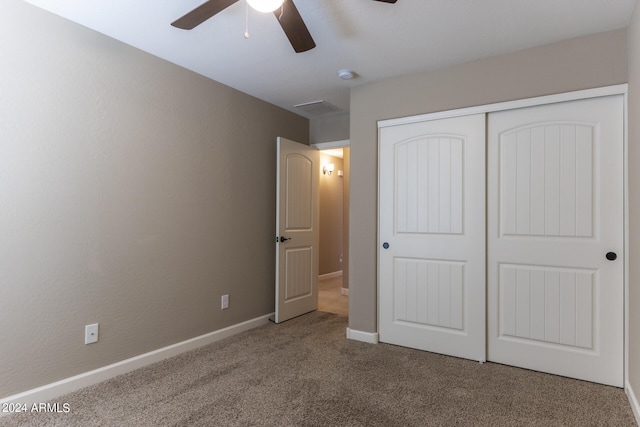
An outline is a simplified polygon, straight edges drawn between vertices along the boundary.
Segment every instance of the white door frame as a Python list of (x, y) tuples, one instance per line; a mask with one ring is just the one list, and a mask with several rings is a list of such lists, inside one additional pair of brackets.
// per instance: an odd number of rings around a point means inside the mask
[(348, 148), (350, 145), (350, 140), (346, 139), (348, 140), (340, 140), (336, 141), (324, 142), (312, 144), (310, 145), (316, 148), (320, 151), (325, 150), (341, 148)]
[[(624, 115), (623, 170), (624, 228), (624, 360), (623, 364), (624, 376), (624, 389), (628, 394), (629, 388), (628, 379), (629, 339), (629, 310), (628, 306), (629, 284), (629, 261), (628, 257), (629, 251), (628, 225), (629, 221), (628, 182), (628, 117), (627, 113), (628, 95), (628, 84), (616, 85), (544, 96), (530, 98), (438, 112), (393, 119), (379, 120), (377, 124), (378, 129), (393, 126), (481, 113), (487, 113), (547, 104), (614, 95), (623, 95)], [(379, 296), (378, 294), (377, 319), (379, 315)], [(378, 276), (378, 291), (380, 285)]]

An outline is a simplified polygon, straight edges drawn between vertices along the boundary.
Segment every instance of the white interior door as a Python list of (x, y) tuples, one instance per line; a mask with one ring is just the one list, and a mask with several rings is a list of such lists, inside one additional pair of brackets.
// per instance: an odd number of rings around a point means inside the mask
[(623, 97), (611, 96), (493, 113), (489, 115), (488, 188), (488, 314), (489, 321), (488, 360), (616, 386), (623, 385)]
[(318, 252), (319, 232), (318, 186), (319, 172), (319, 153), (315, 148), (279, 137), (277, 141), (276, 238), (276, 285), (275, 322), (279, 323), (317, 309), (317, 284), (319, 256)]
[(481, 361), (485, 361), (485, 229), (485, 114), (475, 115), (381, 128), (379, 134), (379, 338), (384, 342)]

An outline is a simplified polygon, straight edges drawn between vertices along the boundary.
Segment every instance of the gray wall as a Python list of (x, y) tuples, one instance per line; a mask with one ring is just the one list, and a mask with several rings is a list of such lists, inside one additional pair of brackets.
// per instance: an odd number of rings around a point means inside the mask
[(310, 120), (310, 140), (311, 144), (347, 140), (349, 139), (350, 116), (348, 112), (340, 113), (317, 117)]
[(343, 222), (344, 214), (343, 209), (344, 177), (338, 176), (338, 169), (344, 172), (343, 159), (320, 153), (320, 164), (333, 163), (335, 168), (334, 172), (330, 175), (320, 174), (319, 184), (320, 206), (319, 270), (319, 275), (341, 271), (344, 263), (340, 260), (343, 253)]
[(629, 66), (628, 70), (629, 82), (628, 105), (628, 127), (629, 135), (628, 139), (629, 189), (629, 298), (629, 380), (637, 397), (640, 392), (640, 166), (640, 113), (640, 5), (637, 1), (628, 32), (628, 58)]
[[(308, 120), (212, 81), (17, 0), (1, 0), (0, 11), (0, 275), (0, 398), (71, 376), (272, 312), (274, 308), (275, 139), (278, 135), (308, 143)], [(100, 322), (100, 342), (84, 346), (84, 325)], [(230, 310), (220, 311), (220, 295), (230, 294)]]
[(358, 331), (377, 332), (376, 274), (377, 270), (377, 120), (399, 117), (551, 94), (622, 83), (627, 81), (626, 43), (627, 35), (625, 30), (617, 30), (521, 51), (448, 68), (359, 86), (352, 89), (350, 118), (351, 164), (349, 279), (349, 327)]

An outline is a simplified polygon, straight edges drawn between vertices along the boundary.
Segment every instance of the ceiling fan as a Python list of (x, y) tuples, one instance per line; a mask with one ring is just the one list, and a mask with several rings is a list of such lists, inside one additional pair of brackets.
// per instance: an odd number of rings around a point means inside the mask
[[(265, 12), (273, 12), (277, 18), (282, 28), (296, 53), (300, 53), (313, 49), (316, 45), (303, 20), (292, 0), (247, 0), (248, 4), (258, 11)], [(179, 29), (191, 30), (223, 10), (239, 1), (240, 0), (209, 0), (170, 24)], [(388, 3), (396, 3), (397, 0), (373, 0)]]

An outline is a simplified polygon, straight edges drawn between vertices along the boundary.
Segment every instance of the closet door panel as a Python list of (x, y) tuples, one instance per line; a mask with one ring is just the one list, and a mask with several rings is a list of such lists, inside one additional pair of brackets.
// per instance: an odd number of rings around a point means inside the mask
[(379, 204), (380, 220), (379, 239), (379, 339), (384, 342), (482, 361), (486, 358), (485, 335), (486, 331), (485, 294), (485, 114), (416, 123), (380, 129), (379, 154)]
[[(622, 386), (623, 348), (623, 100), (620, 95), (491, 113), (488, 119), (488, 327), (488, 360), (618, 386)], [(617, 260), (606, 259), (607, 252), (617, 252)]]

